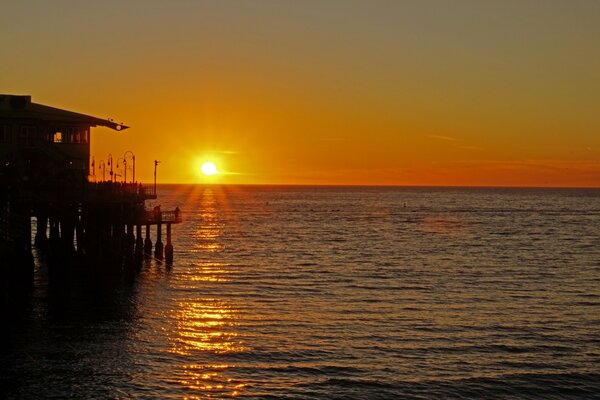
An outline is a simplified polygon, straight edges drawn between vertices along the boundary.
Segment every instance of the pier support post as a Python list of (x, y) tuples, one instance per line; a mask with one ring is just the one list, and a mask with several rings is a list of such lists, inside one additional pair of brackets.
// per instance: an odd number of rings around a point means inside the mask
[(83, 223), (80, 219), (79, 221), (76, 222), (75, 229), (75, 240), (77, 245), (76, 248), (76, 252), (81, 255), (85, 254), (86, 250), (85, 249), (85, 243)]
[(59, 221), (55, 215), (49, 218), (49, 223), (50, 227), (49, 232), (49, 238), (47, 242), (48, 254), (51, 261), (54, 261), (57, 256), (61, 254), (59, 248), (60, 244)]
[(161, 240), (162, 223), (161, 225), (160, 221), (157, 225), (157, 238), (155, 246), (155, 252), (154, 254), (156, 259), (161, 260), (163, 259), (163, 244)]
[(47, 239), (48, 239), (46, 235), (48, 220), (47, 216), (42, 214), (38, 214), (37, 219), (37, 231), (35, 236), (35, 240), (34, 242), (37, 247), (43, 247), (46, 243)]
[(112, 241), (111, 250), (109, 256), (115, 261), (115, 265), (119, 265), (122, 260), (123, 252), (122, 254), (123, 246), (124, 227), (121, 223), (119, 217), (116, 217), (112, 225)]
[(150, 226), (148, 223), (146, 226), (146, 235), (144, 243), (144, 255), (148, 257), (150, 257), (152, 253), (152, 242), (150, 238)]
[(49, 240), (53, 242), (58, 241), (59, 239), (59, 230), (58, 221), (55, 217), (51, 217), (50, 220), (50, 235)]
[(134, 252), (135, 243), (136, 241), (132, 224), (127, 224), (126, 227), (126, 235), (125, 240), (127, 248), (127, 251), (133, 254)]
[[(13, 239), (12, 243), (1, 241), (0, 245), (6, 244), (8, 248), (1, 247), (4, 253), (0, 255), (0, 270), (4, 269), (5, 265), (13, 270), (10, 272), (15, 274), (15, 277), (24, 278), (28, 280), (33, 277), (34, 262), (32, 253), (31, 224), (32, 224), (30, 210), (26, 207), (15, 207), (10, 209), (7, 235)], [(8, 247), (13, 247), (9, 250)]]
[(142, 237), (142, 228), (140, 224), (136, 225), (136, 231), (135, 238), (136, 236), (135, 243), (135, 253), (137, 257), (138, 253), (140, 256), (143, 255), (143, 251), (144, 241)]
[(133, 225), (129, 223), (126, 226), (126, 231), (124, 240), (125, 242), (125, 261), (126, 265), (133, 265), (135, 260), (134, 255), (135, 257), (135, 237), (133, 231)]
[(75, 230), (74, 232), (75, 227), (71, 215), (63, 215), (60, 224), (61, 236), (63, 249), (68, 253), (74, 253), (74, 236)]
[(110, 221), (103, 218), (102, 214), (99, 212), (97, 212), (95, 217), (98, 224), (99, 229), (99, 233), (100, 239), (98, 249), (103, 258), (103, 261), (108, 261), (111, 255), (112, 241), (112, 225)]
[(24, 224), (23, 228), (25, 232), (23, 240), (22, 248), (23, 254), (22, 262), (24, 267), (26, 268), (25, 272), (27, 277), (31, 273), (33, 273), (34, 264), (33, 257), (32, 248), (31, 225), (32, 223), (30, 215), (27, 211), (24, 218)]
[(171, 223), (167, 223), (167, 242), (165, 248), (165, 255), (166, 263), (168, 264), (172, 264), (173, 260), (173, 247), (171, 239)]
[(127, 237), (128, 247), (129, 245), (132, 249), (132, 251), (135, 244), (135, 238), (133, 224), (128, 224), (127, 227)]

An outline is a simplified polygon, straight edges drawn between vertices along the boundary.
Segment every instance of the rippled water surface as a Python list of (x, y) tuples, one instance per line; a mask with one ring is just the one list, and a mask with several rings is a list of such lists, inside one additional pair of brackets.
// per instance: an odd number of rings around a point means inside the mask
[(600, 190), (273, 187), (165, 186), (158, 195), (164, 208), (180, 206), (185, 223), (174, 227), (175, 262), (171, 269), (150, 260), (137, 275), (128, 276), (82, 270), (70, 276), (53, 276), (39, 261), (33, 286), (16, 298), (6, 299), (0, 358), (0, 398), (220, 398), (231, 397), (266, 398), (600, 398)]

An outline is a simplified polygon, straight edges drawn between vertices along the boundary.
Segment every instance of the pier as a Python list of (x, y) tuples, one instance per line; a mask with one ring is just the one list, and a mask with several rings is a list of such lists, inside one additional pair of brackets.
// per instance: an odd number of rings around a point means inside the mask
[[(159, 204), (148, 210), (145, 201), (157, 199), (156, 185), (145, 185), (135, 181), (135, 156), (130, 152), (133, 160), (131, 180), (127, 182), (127, 162), (124, 156), (124, 181), (118, 182), (112, 167), (114, 162), (109, 158), (110, 172), (109, 180), (95, 181), (95, 162), (90, 160), (91, 127), (101, 126), (119, 131), (129, 128), (113, 121), (33, 103), (30, 96), (0, 95), (0, 255), (0, 272), (4, 275), (9, 271), (27, 275), (33, 270), (32, 246), (36, 246), (51, 269), (74, 265), (98, 265), (125, 268), (139, 266), (144, 258), (152, 257), (168, 264), (173, 263), (172, 225), (182, 222), (180, 210), (161, 210)], [(163, 233), (167, 236), (163, 244)]]

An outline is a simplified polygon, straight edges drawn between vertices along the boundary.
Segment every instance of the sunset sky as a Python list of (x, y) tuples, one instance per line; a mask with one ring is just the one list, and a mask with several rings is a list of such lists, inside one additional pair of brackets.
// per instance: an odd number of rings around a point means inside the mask
[[(129, 149), (136, 154), (138, 179), (152, 181), (153, 159), (161, 160), (158, 182), (219, 183), (567, 186), (600, 186), (600, 1), (444, 1), (156, 1), (4, 1), (0, 7), (0, 93), (33, 95), (33, 101), (127, 123), (132, 128), (123, 132), (94, 128), (91, 149), (97, 161), (112, 153), (116, 159)], [(199, 174), (202, 161), (213, 161), (221, 173), (207, 178)]]

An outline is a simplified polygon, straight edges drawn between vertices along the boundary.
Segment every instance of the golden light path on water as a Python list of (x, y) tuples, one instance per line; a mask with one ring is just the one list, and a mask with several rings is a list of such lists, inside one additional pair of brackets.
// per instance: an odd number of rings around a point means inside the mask
[(212, 185), (166, 185), (158, 188), (164, 210), (179, 206), (185, 222), (173, 226), (174, 265), (147, 259), (140, 271), (72, 270), (73, 280), (36, 268), (33, 290), (21, 305), (10, 303), (5, 318), (18, 318), (5, 325), (10, 338), (0, 357), (0, 398), (110, 398), (203, 399), (207, 398), (382, 399), (409, 398), (597, 398), (600, 391), (598, 372), (600, 252), (600, 190), (325, 187), (239, 187)]
[(203, 190), (201, 197), (200, 212), (200, 216), (202, 223), (197, 228), (193, 235), (194, 242), (192, 252), (210, 252), (208, 253), (218, 252), (222, 247), (217, 239), (222, 235), (223, 223), (219, 220), (217, 205), (217, 198), (212, 187), (208, 187)]
[[(236, 324), (236, 311), (226, 302), (217, 298), (197, 297), (188, 295), (183, 300), (176, 303), (177, 308), (172, 311), (171, 319), (175, 321), (175, 326), (168, 334), (171, 345), (170, 352), (191, 361), (184, 365), (179, 383), (200, 395), (184, 397), (188, 399), (239, 395), (246, 384), (227, 377), (225, 371), (236, 366), (227, 364), (204, 364), (193, 362), (193, 360), (202, 359), (207, 355), (213, 356), (246, 351), (235, 330)], [(178, 283), (178, 288), (187, 293), (201, 293), (202, 289), (198, 287), (198, 283), (217, 283), (227, 281), (227, 265), (213, 260), (222, 247), (219, 241), (224, 225), (219, 215), (219, 198), (212, 187), (204, 187), (200, 196), (200, 204), (194, 205), (198, 212), (200, 220), (192, 236), (194, 241), (190, 252), (201, 253), (209, 256), (193, 264)]]

